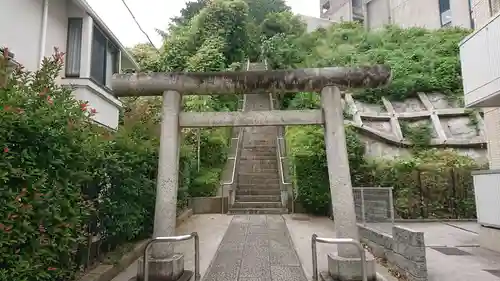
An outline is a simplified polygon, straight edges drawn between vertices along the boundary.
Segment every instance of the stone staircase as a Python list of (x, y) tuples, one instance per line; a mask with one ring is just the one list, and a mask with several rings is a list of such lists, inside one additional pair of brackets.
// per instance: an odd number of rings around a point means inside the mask
[[(278, 169), (276, 136), (277, 138), (277, 127), (248, 127), (244, 129), (242, 147), (237, 176), (237, 186), (235, 196), (235, 201), (228, 212), (232, 214), (276, 214), (287, 213), (287, 209), (282, 208), (280, 186), (280, 177)], [(270, 99), (268, 94), (252, 94), (246, 96), (246, 100), (245, 111), (261, 111), (270, 109)], [(266, 69), (262, 64), (250, 64), (250, 70), (255, 70)]]

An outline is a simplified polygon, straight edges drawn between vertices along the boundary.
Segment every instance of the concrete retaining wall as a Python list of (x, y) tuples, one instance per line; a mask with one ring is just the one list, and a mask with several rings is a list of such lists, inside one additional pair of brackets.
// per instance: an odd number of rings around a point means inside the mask
[[(223, 197), (218, 196), (214, 197), (198, 197), (190, 198), (188, 203), (190, 208), (192, 209), (194, 214), (217, 213), (227, 213), (228, 209), (228, 197)], [(224, 206), (221, 205), (221, 200), (224, 200)], [(224, 208), (224, 210), (221, 209)]]
[(393, 269), (397, 271), (411, 281), (423, 281), (427, 280), (427, 272), (424, 233), (399, 226), (393, 226), (392, 231), (392, 235), (387, 234), (377, 230), (358, 224), (361, 240), (370, 247), (374, 256), (385, 259)]

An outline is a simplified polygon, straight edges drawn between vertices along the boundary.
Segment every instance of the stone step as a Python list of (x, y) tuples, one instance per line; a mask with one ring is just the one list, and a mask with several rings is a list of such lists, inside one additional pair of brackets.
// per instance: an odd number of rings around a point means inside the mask
[(281, 198), (281, 196), (279, 195), (236, 195), (236, 201), (241, 202), (280, 202)]
[(270, 157), (263, 159), (254, 159), (256, 157), (241, 157), (239, 163), (241, 165), (248, 164), (265, 166), (266, 165), (275, 165), (277, 162), (278, 164), (277, 157)]
[(241, 153), (241, 157), (250, 157), (261, 156), (268, 157), (266, 156), (273, 157), (273, 155), (276, 159), (276, 151), (272, 152), (258, 151), (251, 151), (243, 150)]
[(276, 146), (270, 145), (259, 145), (257, 146), (243, 146), (243, 151), (264, 152), (276, 152), (277, 148)]
[(278, 162), (276, 158), (276, 156), (273, 160), (267, 159), (262, 160), (248, 159), (240, 159), (239, 163), (239, 167), (245, 169), (249, 168), (254, 169), (260, 168), (261, 169), (278, 169)]
[(237, 185), (238, 190), (239, 189), (274, 189), (279, 190), (280, 188), (280, 183), (261, 185), (263, 184), (249, 184), (241, 183)]
[(277, 170), (275, 173), (269, 172), (271, 173), (257, 172), (253, 172), (241, 170), (238, 173), (238, 177), (241, 179), (251, 179), (255, 178), (266, 179), (280, 179), (279, 174)]
[(257, 176), (243, 176), (239, 175), (238, 178), (238, 185), (251, 184), (259, 185), (265, 187), (269, 186), (270, 185), (279, 185), (280, 181), (280, 179), (276, 176), (272, 178), (268, 178)]
[(230, 208), (228, 214), (287, 214), (288, 210), (285, 208)]
[(277, 167), (268, 168), (264, 167), (261, 167), (257, 165), (252, 166), (248, 165), (245, 165), (241, 166), (240, 164), (239, 169), (239, 171), (246, 173), (262, 173), (277, 174), (279, 171)]
[(266, 145), (276, 145), (276, 139), (275, 139), (271, 137), (265, 138), (266, 137), (261, 137), (258, 139), (252, 139), (244, 138), (243, 143), (243, 147), (249, 146)]
[(273, 148), (275, 149), (277, 147), (275, 143), (270, 143), (272, 144), (251, 144), (243, 145), (244, 148), (253, 148), (258, 149)]
[(259, 156), (245, 155), (241, 155), (240, 161), (241, 160), (275, 160), (273, 161), (277, 162), (277, 157), (276, 155), (270, 156)]
[(270, 196), (272, 195), (277, 196), (281, 196), (281, 192), (280, 189), (265, 189), (259, 188), (261, 189), (237, 189), (236, 192), (236, 196), (242, 196), (240, 195), (246, 196), (263, 195)]
[(252, 208), (281, 208), (282, 205), (280, 201), (276, 202), (245, 202), (237, 201), (233, 204), (232, 208), (241, 208), (245, 209)]

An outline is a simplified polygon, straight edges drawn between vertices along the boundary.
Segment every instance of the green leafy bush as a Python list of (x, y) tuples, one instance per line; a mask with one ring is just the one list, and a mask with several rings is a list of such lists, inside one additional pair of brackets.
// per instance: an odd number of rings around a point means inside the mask
[[(328, 168), (325, 149), (323, 128), (319, 126), (295, 126), (287, 128), (286, 135), (287, 147), (289, 147), (289, 154), (294, 170), (294, 183), (297, 188), (297, 196), (298, 200), (307, 211), (315, 214), (319, 214), (323, 215), (330, 214), (330, 188), (328, 174)], [(350, 127), (346, 127), (346, 132), (347, 146), (351, 172), (351, 179), (354, 186), (360, 186), (365, 179), (364, 171), (366, 164), (364, 157), (364, 147), (357, 137), (354, 131)]]
[[(56, 85), (54, 81), (62, 66), (62, 53), (57, 53), (50, 59), (45, 59), (40, 71), (33, 73), (23, 72), (17, 68), (5, 85), (0, 85), (0, 145), (2, 150), (0, 154), (0, 230), (0, 280), (66, 280), (71, 279), (76, 269), (75, 256), (78, 245), (86, 240), (86, 224), (93, 205), (82, 195), (82, 188), (90, 183), (93, 169), (91, 160), (94, 156), (93, 141), (95, 135), (87, 121), (88, 109), (86, 104), (75, 101), (71, 96), (71, 92)], [(0, 69), (5, 76), (5, 60), (0, 57)]]
[[(0, 263), (0, 280), (20, 280), (35, 281), (72, 280), (77, 272), (87, 264), (88, 242), (91, 235), (101, 234), (101, 253), (111, 250), (120, 244), (150, 235), (152, 230), (158, 154), (158, 112), (159, 104), (152, 99), (145, 103), (135, 100), (132, 107), (128, 102), (117, 132), (111, 132), (94, 124), (89, 117), (97, 112), (86, 103), (73, 99), (71, 90), (56, 85), (55, 81), (62, 68), (63, 54), (58, 52), (51, 58), (45, 59), (41, 70), (31, 73), (18, 69), (9, 76), (5, 70), (5, 60), (0, 58), (0, 170)], [(194, 175), (193, 150), (189, 145), (183, 145), (181, 157), (181, 174), (177, 208), (183, 209), (187, 203), (187, 189)]]
[(471, 31), (459, 28), (448, 28), (436, 30), (429, 30), (422, 28), (402, 28), (395, 26), (390, 26), (367, 32), (360, 23), (345, 22), (331, 25), (327, 30), (323, 29), (310, 33), (305, 33), (301, 36), (287, 36), (281, 35), (280, 39), (271, 37), (264, 45), (273, 46), (267, 48), (266, 57), (273, 62), (275, 67), (284, 68), (307, 67), (352, 66), (381, 64), (389, 64), (393, 72), (393, 80), (389, 87), (356, 91), (358, 98), (368, 102), (377, 103), (381, 101), (380, 97), (384, 96), (391, 100), (401, 100), (414, 95), (418, 92), (430, 92), (439, 91), (451, 98), (458, 98), (463, 95), (460, 68), (458, 42)]

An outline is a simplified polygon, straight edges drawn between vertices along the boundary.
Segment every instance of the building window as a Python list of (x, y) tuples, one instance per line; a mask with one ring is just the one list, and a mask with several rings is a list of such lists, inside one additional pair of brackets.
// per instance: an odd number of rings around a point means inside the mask
[(80, 75), (81, 54), (82, 44), (82, 30), (83, 18), (68, 18), (68, 34), (67, 39), (66, 58), (65, 71), (66, 77), (79, 77)]
[(364, 22), (364, 18), (361, 16), (354, 14), (353, 17), (353, 21), (359, 22), (361, 24), (365, 23)]
[(92, 46), (91, 69), (91, 78), (101, 85), (109, 87), (111, 78), (113, 74), (119, 72), (118, 66), (119, 60), (119, 51), (117, 47), (109, 40), (106, 37), (100, 29), (94, 26), (93, 35)]
[(321, 12), (323, 13), (321, 14), (324, 14), (328, 12), (330, 8), (330, 1), (328, 0), (322, 5), (321, 9), (322, 8)]
[(360, 7), (361, 9), (362, 5), (362, 1), (360, 0), (352, 0), (352, 6), (355, 7)]
[(492, 16), (496, 14), (500, 11), (500, 0), (489, 0), (489, 5), (491, 17)]
[(451, 10), (450, 5), (450, 0), (439, 0), (439, 8), (440, 12), (441, 24), (443, 26), (447, 26), (451, 24), (452, 20)]

